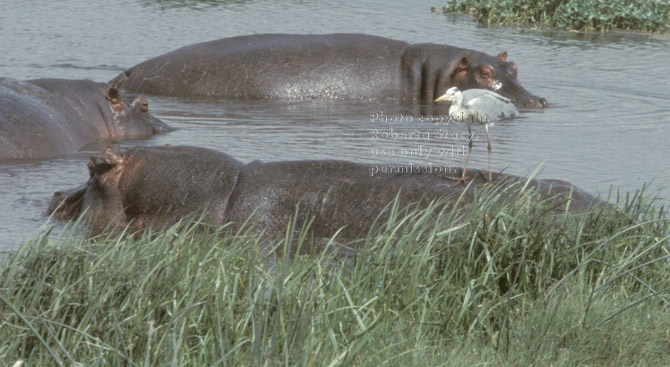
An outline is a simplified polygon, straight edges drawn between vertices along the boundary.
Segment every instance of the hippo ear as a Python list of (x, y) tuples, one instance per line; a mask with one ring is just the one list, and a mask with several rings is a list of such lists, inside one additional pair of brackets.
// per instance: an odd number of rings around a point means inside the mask
[(104, 159), (104, 160), (108, 165), (113, 166), (119, 165), (123, 164), (124, 161), (122, 156), (118, 153), (113, 150), (110, 146), (106, 146), (103, 153)]
[(122, 109), (123, 107), (122, 101), (121, 99), (121, 95), (118, 89), (112, 87), (107, 89), (106, 99), (110, 102), (112, 109), (116, 110), (117, 111)]
[(471, 67), (471, 63), (468, 57), (469, 56), (463, 56), (456, 62), (451, 64), (450, 69), (450, 73), (453, 79), (455, 79), (456, 75), (465, 71), (466, 73)]
[(471, 65), (471, 63), (468, 57), (466, 56), (462, 56), (459, 60), (456, 66), (456, 71), (459, 71), (463, 69), (469, 69)]
[(107, 89), (106, 94), (106, 99), (112, 103), (112, 104), (116, 104), (120, 103), (120, 93), (118, 89), (113, 87)]
[(449, 68), (449, 75), (450, 83), (447, 83), (452, 86), (464, 78), (467, 74), (471, 68), (471, 63), (468, 56), (462, 56), (459, 60), (451, 64)]
[(91, 157), (87, 165), (89, 170), (89, 174), (91, 178), (92, 177), (94, 176), (95, 168), (97, 164), (96, 161), (96, 157)]
[(505, 62), (507, 59), (507, 51), (504, 51), (497, 55), (497, 57), (500, 61)]
[(97, 167), (101, 164), (106, 162), (103, 158), (95, 156), (92, 156), (89, 161), (87, 165), (89, 169), (90, 178), (91, 177), (93, 177), (95, 173), (96, 167)]

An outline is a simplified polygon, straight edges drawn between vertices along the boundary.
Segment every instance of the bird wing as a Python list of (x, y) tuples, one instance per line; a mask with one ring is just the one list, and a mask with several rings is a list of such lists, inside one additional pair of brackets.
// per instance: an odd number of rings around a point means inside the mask
[(493, 121), (501, 118), (517, 116), (518, 112), (518, 109), (513, 101), (494, 92), (483, 89), (471, 89), (463, 92), (464, 100), (464, 107), (489, 116)]

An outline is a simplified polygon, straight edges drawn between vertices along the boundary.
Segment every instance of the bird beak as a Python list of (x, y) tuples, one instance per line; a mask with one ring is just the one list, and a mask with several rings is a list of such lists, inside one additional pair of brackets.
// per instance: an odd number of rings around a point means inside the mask
[(441, 96), (434, 100), (434, 102), (439, 102), (445, 100), (447, 96), (447, 94), (445, 94)]

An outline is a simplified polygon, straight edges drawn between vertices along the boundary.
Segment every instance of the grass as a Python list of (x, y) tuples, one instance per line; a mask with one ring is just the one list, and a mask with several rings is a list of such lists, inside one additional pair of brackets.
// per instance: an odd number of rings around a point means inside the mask
[(462, 13), (471, 14), (477, 17), (479, 21), (487, 24), (520, 25), (578, 31), (598, 31), (603, 32), (615, 29), (664, 33), (670, 31), (670, 2), (662, 0), (539, 0), (451, 0), (443, 8), (444, 13)]
[[(631, 366), (664, 365), (670, 350), (670, 268), (668, 219), (661, 208), (653, 208), (642, 193), (619, 198), (617, 208), (597, 207), (579, 215), (561, 209), (555, 201), (536, 201), (526, 195), (510, 200), (491, 192), (482, 192), (466, 212), (441, 212), (437, 205), (407, 214), (393, 206), (389, 220), (365, 239), (365, 245), (348, 258), (335, 251), (313, 251), (290, 258), (280, 255), (297, 246), (310, 249), (300, 223), (289, 225), (285, 237), (268, 242), (246, 230), (208, 229), (196, 219), (164, 230), (129, 233), (107, 232), (92, 238), (80, 235), (82, 223), (73, 223), (55, 235), (46, 226), (0, 266), (0, 364), (10, 366), (20, 360), (27, 366), (366, 366), (501, 366), (552, 365)], [(336, 250), (337, 244), (332, 240), (324, 246)]]

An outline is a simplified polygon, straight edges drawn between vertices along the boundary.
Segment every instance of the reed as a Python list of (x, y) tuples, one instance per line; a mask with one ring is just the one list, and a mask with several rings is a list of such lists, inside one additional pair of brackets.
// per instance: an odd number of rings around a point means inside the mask
[[(392, 204), (389, 219), (360, 242), (354, 253), (343, 257), (339, 242), (331, 239), (314, 248), (307, 235), (308, 223), (290, 223), (284, 237), (272, 240), (256, 235), (252, 227), (233, 232), (228, 228), (210, 229), (196, 217), (170, 228), (133, 233), (108, 231), (94, 237), (82, 236), (82, 222), (72, 223), (56, 234), (46, 225), (0, 266), (0, 364), (9, 365), (25, 360), (25, 366), (341, 366), (540, 365), (569, 366), (586, 364), (596, 366), (663, 365), (670, 347), (670, 265), (668, 220), (662, 208), (652, 207), (643, 192), (619, 197), (616, 207), (600, 206), (576, 215), (567, 209), (566, 203), (534, 200), (529, 194), (512, 199), (485, 189), (466, 210), (446, 212), (438, 202), (422, 210), (405, 211)], [(283, 253), (301, 253), (290, 257)]]

